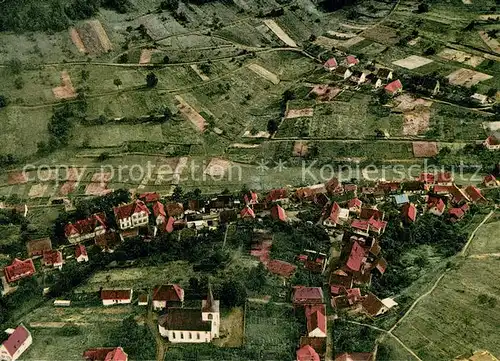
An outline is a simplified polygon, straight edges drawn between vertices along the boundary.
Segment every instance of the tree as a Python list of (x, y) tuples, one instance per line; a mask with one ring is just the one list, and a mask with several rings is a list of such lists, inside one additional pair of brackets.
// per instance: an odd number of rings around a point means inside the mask
[(429, 11), (429, 5), (425, 3), (421, 3), (418, 5), (417, 12), (420, 13), (424, 13)]
[(14, 80), (14, 84), (17, 90), (18, 89), (22, 89), (24, 86), (24, 82), (22, 78), (23, 77), (18, 77)]
[(147, 87), (152, 88), (156, 86), (158, 82), (158, 80), (157, 76), (153, 73), (152, 72), (148, 74), (147, 73), (146, 79), (146, 83)]
[(248, 288), (254, 291), (258, 291), (262, 289), (267, 283), (267, 271), (265, 267), (262, 263), (259, 263), (257, 267), (251, 269), (247, 280), (247, 284)]
[(247, 293), (246, 289), (244, 285), (241, 281), (237, 280), (228, 280), (223, 283), (220, 298), (221, 298), (221, 302), (224, 306), (229, 307), (243, 306), (245, 302), (247, 297)]
[(169, 55), (165, 55), (163, 58), (163, 64), (169, 64), (170, 60), (168, 56)]
[(119, 89), (120, 89), (121, 84), (122, 86), (122, 82), (119, 78), (115, 78), (113, 82), (115, 86)]
[(7, 104), (7, 100), (5, 96), (0, 95), (0, 108), (5, 107)]
[(171, 199), (177, 202), (180, 202), (182, 199), (183, 194), (183, 190), (181, 186), (177, 185), (174, 189), (171, 197), (173, 198)]
[(177, 10), (179, 6), (179, 0), (164, 0), (160, 3), (160, 7), (162, 10), (177, 11)]
[(23, 65), (21, 61), (19, 59), (15, 58), (11, 59), (7, 62), (7, 65), (10, 71), (15, 75), (20, 74), (23, 69)]
[(279, 126), (278, 121), (274, 119), (270, 119), (268, 122), (267, 126), (267, 130), (271, 135), (277, 132), (279, 128)]

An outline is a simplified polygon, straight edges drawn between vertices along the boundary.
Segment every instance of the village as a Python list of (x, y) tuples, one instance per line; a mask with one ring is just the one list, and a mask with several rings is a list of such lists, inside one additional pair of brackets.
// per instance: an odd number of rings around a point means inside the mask
[[(443, 171), (438, 173), (422, 173), (418, 178), (401, 181), (381, 181), (362, 185), (357, 182), (341, 182), (335, 177), (328, 182), (295, 189), (283, 187), (262, 195), (247, 189), (241, 198), (226, 193), (207, 200), (187, 199), (183, 202), (176, 202), (157, 193), (135, 194), (129, 203), (117, 205), (111, 209), (102, 209), (84, 219), (73, 219), (64, 226), (65, 244), (53, 249), (50, 238), (30, 240), (26, 244), (28, 258), (15, 259), (3, 269), (2, 282), (5, 296), (16, 292), (16, 285), (23, 280), (51, 270), (61, 271), (70, 263), (84, 264), (89, 261), (89, 248), (97, 248), (106, 253), (114, 253), (132, 239), (140, 239), (145, 244), (162, 234), (173, 234), (189, 228), (195, 231), (212, 230), (234, 223), (240, 223), (252, 228), (267, 219), (293, 225), (304, 221), (297, 217), (297, 209), (312, 206), (320, 210), (320, 217), (314, 221), (329, 236), (331, 249), (298, 249), (294, 262), (271, 258), (272, 235), (262, 230), (256, 233), (250, 251), (270, 273), (286, 286), (296, 271), (301, 267), (321, 276), (317, 285), (294, 285), (289, 291), (296, 317), (304, 318), (306, 328), (297, 346), (296, 361), (317, 361), (325, 359), (375, 361), (377, 349), (369, 353), (339, 353), (332, 355), (331, 337), (327, 328), (329, 321), (347, 313), (372, 320), (398, 308), (398, 303), (392, 297), (380, 298), (370, 290), (373, 276), (382, 277), (391, 265), (384, 257), (384, 251), (380, 241), (390, 221), (383, 210), (392, 209), (400, 213), (395, 219), (404, 227), (408, 227), (424, 214), (440, 217), (451, 223), (459, 222), (472, 211), (492, 204), (483, 195), (481, 189), (497, 188), (500, 184), (493, 175), (488, 175), (478, 187), (471, 185), (463, 188), (455, 185), (452, 173)], [(209, 343), (221, 336), (220, 301), (214, 297), (211, 285), (207, 284), (208, 293), (197, 307), (184, 306), (185, 291), (181, 285), (167, 282), (148, 290), (101, 288), (99, 292), (103, 307), (135, 303), (142, 307), (151, 308), (157, 315), (157, 331), (168, 343)], [(10, 335), (2, 345), (2, 357), (9, 361), (17, 360), (30, 346), (32, 339), (29, 329), (22, 324), (9, 331)], [(94, 348), (86, 350), (83, 355), (84, 360), (101, 361), (108, 360), (127, 361), (127, 352), (119, 344), (114, 347)], [(53, 307), (71, 307), (71, 299), (53, 299)], [(114, 216), (112, 220), (105, 217), (111, 211)], [(44, 294), (50, 295), (50, 289), (44, 289)]]

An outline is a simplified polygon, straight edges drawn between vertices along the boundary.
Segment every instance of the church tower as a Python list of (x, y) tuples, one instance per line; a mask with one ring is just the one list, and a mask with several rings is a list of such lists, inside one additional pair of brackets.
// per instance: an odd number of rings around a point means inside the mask
[(219, 338), (220, 318), (220, 313), (219, 309), (220, 301), (218, 300), (214, 300), (211, 284), (209, 284), (208, 291), (208, 295), (206, 300), (202, 300), (202, 321), (211, 321), (211, 332), (213, 338)]

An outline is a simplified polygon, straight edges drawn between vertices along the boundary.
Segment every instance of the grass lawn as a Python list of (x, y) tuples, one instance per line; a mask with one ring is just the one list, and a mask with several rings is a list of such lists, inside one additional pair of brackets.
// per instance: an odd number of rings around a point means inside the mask
[(500, 253), (500, 243), (497, 236), (500, 234), (500, 213), (498, 212), (491, 217), (477, 232), (475, 238), (470, 246), (469, 250), (469, 254), (474, 255), (478, 255), (490, 253)]
[(497, 277), (492, 277), (498, 267), (498, 260), (493, 258), (479, 259), (469, 258), (458, 265), (457, 269), (449, 271), (436, 290), (417, 305), (412, 312), (395, 330), (395, 334), (424, 361), (451, 359), (472, 350), (486, 349), (497, 355), (500, 351), (500, 344), (497, 334), (500, 324), (500, 314), (496, 311), (498, 300), (500, 296)]

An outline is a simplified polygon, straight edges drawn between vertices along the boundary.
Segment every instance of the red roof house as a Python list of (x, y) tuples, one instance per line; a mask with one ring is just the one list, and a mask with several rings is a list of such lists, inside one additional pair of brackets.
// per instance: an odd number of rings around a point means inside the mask
[(287, 219), (286, 213), (282, 207), (278, 205), (276, 205), (272, 207), (271, 212), (271, 217), (276, 220), (279, 220), (285, 222)]
[(144, 202), (146, 203), (150, 203), (159, 201), (161, 197), (160, 196), (158, 193), (154, 192), (146, 192), (141, 194), (140, 194), (138, 198)]
[(317, 352), (309, 345), (305, 345), (296, 351), (296, 360), (299, 361), (320, 361), (320, 358)]
[(329, 58), (324, 64), (324, 68), (329, 71), (331, 71), (337, 68), (338, 64), (336, 59), (334, 58)]
[(452, 220), (458, 220), (462, 219), (465, 215), (465, 212), (460, 208), (453, 208), (448, 211), (448, 212), (450, 216), (451, 218), (452, 216)]
[(292, 301), (294, 305), (301, 305), (322, 304), (323, 302), (323, 291), (321, 287), (313, 287), (299, 286), (295, 286), (293, 292), (293, 297)]
[(348, 67), (350, 67), (358, 64), (359, 63), (359, 59), (352, 55), (348, 55), (346, 58), (346, 63)]
[(179, 219), (183, 217), (184, 213), (184, 208), (182, 203), (176, 202), (170, 202), (165, 205), (165, 208), (166, 212), (169, 217), (174, 217), (175, 219)]
[(252, 204), (257, 204), (258, 202), (258, 196), (256, 192), (250, 191), (250, 193), (244, 195), (244, 200), (247, 205)]
[(97, 236), (102, 234), (106, 232), (107, 224), (106, 217), (104, 213), (98, 213), (90, 216), (85, 219), (79, 220), (74, 223), (70, 223), (66, 225), (65, 230), (65, 235), (70, 243), (77, 243), (82, 242), (89, 239), (93, 239)]
[(2, 357), (2, 360), (13, 361), (19, 358), (26, 350), (32, 343), (32, 337), (30, 331), (22, 324), (18, 326), (0, 346), (0, 357)]
[(437, 197), (433, 197), (429, 196), (427, 202), (427, 206), (428, 212), (438, 216), (442, 215), (444, 211), (446, 206), (444, 202), (441, 198)]
[(458, 187), (454, 184), (449, 187), (449, 190), (452, 196), (452, 201), (457, 204), (470, 201), (470, 199), (466, 192)]
[(499, 150), (500, 148), (500, 141), (496, 136), (492, 135), (491, 134), (483, 143), (483, 144), (487, 149), (492, 150)]
[(149, 221), (149, 217), (150, 211), (142, 200), (137, 200), (131, 203), (113, 208), (115, 219), (120, 229), (125, 230), (147, 225)]
[(133, 291), (132, 289), (102, 289), (100, 295), (102, 301), (105, 306), (109, 305), (120, 304), (127, 304), (131, 303)]
[(27, 245), (28, 256), (31, 258), (31, 257), (42, 256), (43, 252), (52, 250), (52, 246), (51, 239), (47, 237), (45, 238), (37, 239), (29, 241), (26, 245)]
[(184, 290), (177, 284), (169, 284), (165, 285), (161, 285), (154, 288), (153, 293), (153, 307), (155, 310), (167, 308), (167, 306), (176, 306), (184, 302)]
[(436, 183), (441, 184), (449, 184), (453, 183), (454, 179), (452, 174), (453, 173), (444, 171), (445, 172), (440, 172), (436, 175), (435, 180)]
[(253, 219), (256, 217), (254, 212), (253, 209), (248, 206), (247, 206), (241, 210), (240, 213), (240, 217), (243, 219)]
[(435, 175), (432, 173), (421, 173), (419, 177), (417, 179), (418, 181), (423, 182), (427, 184), (434, 184), (435, 182)]
[(334, 195), (338, 195), (343, 193), (344, 192), (344, 188), (338, 178), (334, 177), (333, 177), (325, 183), (325, 187), (328, 193)]
[(273, 202), (277, 201), (284, 200), (288, 199), (288, 190), (285, 188), (282, 188), (278, 189), (274, 189), (269, 192), (266, 198), (266, 201), (269, 202)]
[(470, 185), (465, 188), (465, 192), (474, 203), (486, 203), (487, 201), (478, 188), (474, 186)]
[(354, 352), (350, 353), (345, 353), (337, 354), (334, 361), (375, 361), (375, 357), (373, 353), (367, 353)]
[(412, 203), (405, 203), (402, 208), (401, 212), (404, 220), (407, 222), (415, 222), (417, 213), (416, 206)]
[(87, 251), (85, 246), (81, 244), (77, 244), (75, 250), (75, 257), (78, 263), (79, 262), (86, 262), (89, 260)]
[(346, 264), (349, 269), (353, 271), (360, 271), (362, 265), (366, 259), (366, 251), (359, 243), (355, 241), (352, 245), (348, 260)]
[(360, 213), (361, 212), (362, 202), (360, 199), (356, 198), (349, 200), (347, 206), (350, 212), (356, 213)]
[(490, 174), (490, 175), (485, 176), (485, 177), (483, 181), (484, 186), (489, 187), (495, 187), (500, 185), (500, 183), (496, 178), (495, 176)]
[(279, 260), (272, 260), (267, 263), (266, 267), (271, 273), (285, 278), (289, 278), (293, 275), (296, 270), (296, 266), (287, 262)]
[(363, 208), (361, 209), (360, 218), (368, 220), (372, 218), (378, 220), (383, 220), (385, 215), (384, 212), (374, 208)]
[(402, 91), (403, 87), (401, 82), (398, 78), (397, 80), (395, 80), (385, 86), (384, 89), (386, 92), (387, 93), (391, 95), (394, 95)]
[(116, 348), (95, 348), (86, 350), (83, 354), (83, 358), (87, 361), (128, 361), (128, 356), (120, 346)]
[(305, 305), (305, 312), (307, 328), (307, 335), (310, 337), (326, 337), (327, 328), (326, 309), (325, 304), (320, 304), (316, 305)]
[(4, 267), (4, 273), (7, 283), (11, 283), (27, 277), (32, 276), (36, 271), (32, 259), (27, 259), (23, 261), (15, 258), (11, 264), (11, 265)]
[(61, 269), (63, 265), (63, 259), (62, 252), (57, 250), (50, 250), (52, 251), (47, 251), (43, 253), (43, 264), (46, 266), (52, 266), (52, 267)]

